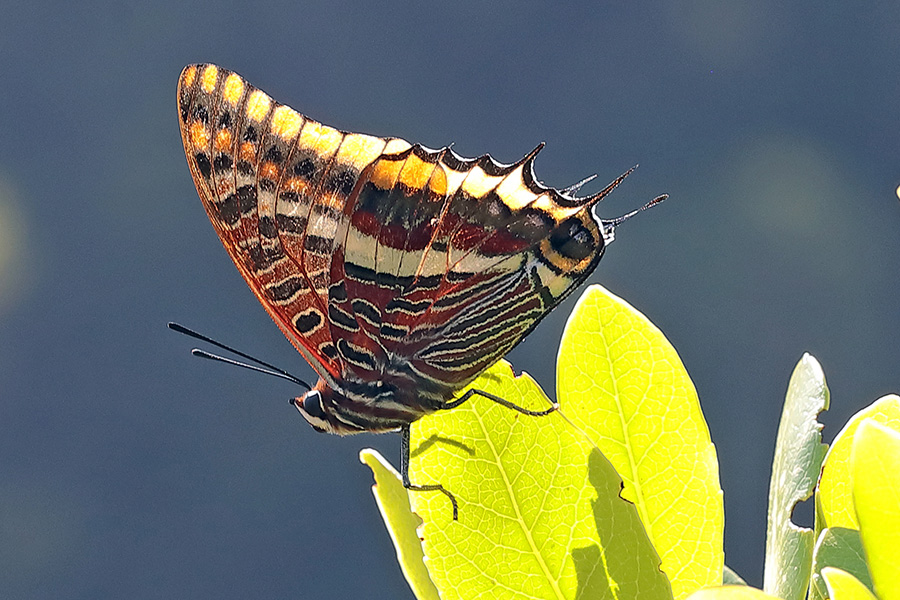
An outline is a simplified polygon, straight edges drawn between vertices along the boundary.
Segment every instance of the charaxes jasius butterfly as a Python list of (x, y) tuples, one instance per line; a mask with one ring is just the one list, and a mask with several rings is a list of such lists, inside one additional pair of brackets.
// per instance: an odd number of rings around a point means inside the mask
[(342, 132), (312, 120), (271, 98), (236, 74), (209, 64), (185, 67), (178, 86), (178, 102), (183, 143), (194, 182), (212, 224), (238, 270), (279, 328), (321, 377), (294, 405), (316, 430), (340, 434), (399, 430), (402, 434), (401, 473), (408, 489), (444, 492), (456, 508), (455, 497), (439, 485), (412, 486), (408, 478), (409, 424), (430, 412), (455, 407), (475, 393), (530, 414), (537, 414), (475, 389), (453, 399), (469, 383), (521, 341), (543, 317), (582, 282), (597, 265), (618, 224), (638, 211), (610, 221), (597, 218), (591, 209), (625, 178), (627, 172), (594, 196), (576, 196), (583, 182), (559, 191), (536, 181), (532, 163), (542, 144), (513, 165), (500, 164), (488, 155), (474, 159), (462, 158), (447, 147), (436, 151), (401, 139)]

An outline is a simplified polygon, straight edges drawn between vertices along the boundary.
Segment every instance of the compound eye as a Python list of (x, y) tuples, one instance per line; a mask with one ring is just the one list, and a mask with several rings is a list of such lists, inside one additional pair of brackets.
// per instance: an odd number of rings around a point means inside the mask
[(322, 405), (322, 400), (320, 392), (313, 390), (305, 394), (303, 401), (303, 410), (311, 417), (319, 419), (325, 419), (325, 414)]

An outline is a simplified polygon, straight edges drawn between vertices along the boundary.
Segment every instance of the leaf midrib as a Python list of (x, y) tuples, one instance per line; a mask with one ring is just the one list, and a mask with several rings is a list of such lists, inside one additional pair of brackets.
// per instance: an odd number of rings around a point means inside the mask
[(535, 557), (546, 579), (550, 584), (557, 598), (564, 600), (565, 596), (559, 587), (558, 582), (552, 575), (549, 568), (537, 546), (530, 530), (525, 523), (519, 504), (513, 492), (512, 484), (508, 477), (497, 448), (494, 444), (490, 434), (486, 427), (480, 411), (475, 411), (486, 442), (491, 450), (494, 459), (503, 480), (511, 505), (515, 511), (516, 521), (520, 527), (532, 553)]
[(610, 357), (610, 343), (604, 344), (604, 354), (612, 381), (613, 397), (619, 418), (623, 441), (628, 459), (631, 478), (631, 484), (634, 490), (635, 498), (634, 504), (637, 508), (647, 535), (652, 545), (656, 548), (652, 524), (647, 509), (647, 504), (637, 472), (637, 462), (633, 453), (633, 445), (630, 439), (630, 431), (624, 415), (624, 409), (620, 399), (619, 377), (613, 376), (615, 369), (614, 362)]

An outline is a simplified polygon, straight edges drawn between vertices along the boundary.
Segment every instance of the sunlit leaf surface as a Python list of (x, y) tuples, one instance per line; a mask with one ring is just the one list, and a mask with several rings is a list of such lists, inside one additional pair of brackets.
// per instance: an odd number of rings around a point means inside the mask
[(373, 493), (396, 550), (401, 569), (411, 588), (419, 600), (439, 600), (439, 595), (424, 564), (424, 553), (416, 530), (422, 521), (410, 510), (408, 492), (403, 486), (400, 476), (381, 454), (371, 449), (363, 449), (360, 454), (360, 460), (372, 469), (375, 480), (373, 487)]
[(674, 598), (681, 598), (702, 587), (721, 584), (723, 564), (723, 505), (716, 454), (698, 400), (697, 393), (677, 353), (667, 339), (644, 315), (600, 286), (591, 286), (582, 296), (572, 314), (563, 337), (558, 362), (558, 396), (562, 411), (604, 453), (625, 481), (623, 496), (634, 503), (662, 561), (662, 569), (671, 579)]
[(862, 422), (854, 438), (850, 460), (853, 499), (860, 528), (860, 533), (876, 595), (881, 600), (900, 600), (900, 433), (868, 419)]
[[(670, 588), (633, 505), (620, 498), (621, 480), (601, 453), (558, 413), (543, 417), (527, 416), (478, 396), (460, 407), (419, 420), (413, 425), (411, 475), (413, 484), (441, 484), (459, 500), (459, 521), (453, 522), (450, 501), (441, 493), (416, 491), (410, 495), (413, 508), (423, 519), (424, 547), (430, 574), (444, 599), (564, 598), (671, 598)], [(529, 376), (513, 377), (509, 363), (502, 362), (487, 371), (472, 386), (534, 410), (548, 407), (548, 400)]]
[(868, 588), (852, 575), (839, 569), (831, 567), (824, 568), (822, 574), (825, 581), (828, 593), (828, 597), (832, 600), (876, 600), (876, 598)]
[(854, 435), (863, 419), (872, 419), (900, 432), (900, 396), (888, 395), (878, 400), (854, 415), (835, 438), (826, 456), (817, 492), (817, 529), (821, 530), (825, 527), (841, 527), (853, 529), (859, 528), (852, 500), (849, 460)]

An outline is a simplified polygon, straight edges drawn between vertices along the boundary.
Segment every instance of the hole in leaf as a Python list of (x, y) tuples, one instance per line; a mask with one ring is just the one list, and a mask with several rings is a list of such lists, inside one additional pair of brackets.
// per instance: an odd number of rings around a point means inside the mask
[(800, 527), (805, 527), (811, 529), (814, 527), (814, 496), (812, 496), (805, 500), (797, 502), (792, 509), (791, 520), (794, 524)]

